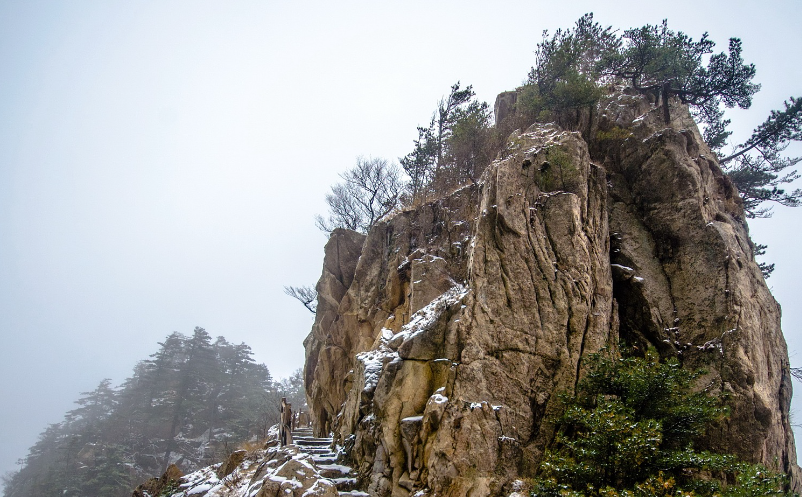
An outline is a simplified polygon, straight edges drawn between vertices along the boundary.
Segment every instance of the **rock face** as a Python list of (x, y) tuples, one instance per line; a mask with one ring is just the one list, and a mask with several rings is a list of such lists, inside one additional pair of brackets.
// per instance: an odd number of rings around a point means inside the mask
[(620, 337), (637, 347), (654, 346), (665, 356), (679, 356), (686, 367), (708, 370), (704, 381), (729, 399), (731, 415), (707, 434), (706, 445), (796, 475), (796, 456), (788, 416), (791, 388), (786, 347), (780, 328), (780, 310), (767, 288), (754, 258), (738, 194), (706, 146), (685, 107), (672, 105), (673, 120), (668, 126), (646, 97), (619, 92), (599, 104), (592, 114), (575, 118), (577, 131), (540, 123), (512, 135), (502, 155), (485, 171), (481, 182), (376, 224), (367, 236), (336, 229), (327, 244), (315, 326), (306, 340), (305, 381), (315, 428), (320, 435), (331, 431), (348, 452), (365, 488), (373, 495), (505, 495), (521, 490), (521, 480), (534, 475), (554, 430), (548, 420), (557, 407), (555, 392), (571, 392), (582, 374), (584, 357), (605, 348), (616, 349)]

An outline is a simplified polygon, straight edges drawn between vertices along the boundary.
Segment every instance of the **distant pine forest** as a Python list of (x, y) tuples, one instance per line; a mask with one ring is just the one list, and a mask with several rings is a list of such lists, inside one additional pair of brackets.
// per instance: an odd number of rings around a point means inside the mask
[(202, 328), (197, 327), (190, 337), (174, 332), (160, 342), (158, 351), (136, 364), (131, 376), (115, 389), (109, 379), (102, 380), (94, 391), (82, 393), (76, 409), (69, 411), (61, 422), (48, 426), (20, 463), (20, 470), (3, 477), (4, 497), (74, 497), (81, 496), (128, 497), (135, 486), (150, 477), (161, 473), (173, 462), (185, 473), (219, 461), (243, 443), (264, 438), (270, 426), (278, 422), (280, 398), (285, 397), (297, 407), (305, 404), (301, 369), (289, 378), (276, 382), (265, 365), (254, 363), (252, 350), (247, 344), (232, 344), (221, 336), (214, 339)]

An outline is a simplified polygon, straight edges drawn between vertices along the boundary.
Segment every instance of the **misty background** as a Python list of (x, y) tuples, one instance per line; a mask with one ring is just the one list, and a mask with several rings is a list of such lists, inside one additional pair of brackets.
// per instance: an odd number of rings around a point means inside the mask
[[(0, 4), (0, 332), (3, 353), (0, 365), (0, 474), (12, 471), (48, 423), (58, 422), (79, 396), (108, 376), (116, 386), (173, 331), (191, 335), (194, 326), (251, 346), (257, 361), (265, 363), (275, 378), (286, 377), (303, 365), (303, 343), (314, 318), (301, 304), (283, 294), (283, 285), (314, 285), (320, 273), (326, 236), (314, 227), (314, 215), (326, 212), (325, 194), (359, 155), (396, 159), (410, 152), (419, 125), (427, 125), (437, 101), (459, 80), (492, 106), (498, 93), (520, 86), (534, 61), (534, 50), (543, 30), (571, 26), (582, 14), (593, 11), (598, 22), (623, 29), (668, 19), (669, 27), (699, 38), (705, 30), (723, 51), (730, 36), (742, 38), (744, 61), (755, 63), (761, 89), (749, 110), (728, 110), (736, 144), (790, 96), (802, 96), (802, 29), (802, 2), (791, 0), (758, 3), (730, 1), (619, 2), (601, 7), (595, 2), (496, 1), (316, 2), (308, 1), (5, 1)], [(783, 308), (783, 324), (792, 366), (802, 367), (800, 235), (802, 209), (777, 207), (772, 218), (749, 221), (752, 239), (769, 246), (765, 261), (777, 263), (768, 285)], [(793, 403), (797, 423), (802, 423), (801, 394)], [(790, 152), (802, 155), (798, 143)]]

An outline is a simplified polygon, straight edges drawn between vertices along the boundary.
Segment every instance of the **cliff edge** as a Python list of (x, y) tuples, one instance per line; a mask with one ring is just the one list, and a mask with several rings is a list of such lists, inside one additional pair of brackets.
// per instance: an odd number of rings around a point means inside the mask
[[(780, 327), (780, 308), (768, 290), (755, 259), (738, 193), (719, 167), (685, 106), (672, 102), (670, 125), (646, 97), (619, 91), (604, 100), (591, 112), (513, 132), (499, 158), (486, 169), (480, 182), (377, 223), (366, 236), (336, 229), (326, 246), (323, 273), (317, 286), (319, 302), (314, 326), (306, 341), (305, 385), (317, 434), (332, 433), (358, 471), (362, 485), (372, 495), (506, 495), (521, 488), (521, 480), (534, 476), (554, 431), (548, 416), (558, 409), (557, 392), (572, 392), (581, 376), (587, 354), (618, 347), (620, 339), (635, 347), (655, 347), (662, 355), (679, 357), (684, 367), (705, 369), (704, 385), (726, 398), (731, 415), (707, 432), (704, 445), (791, 474), (794, 487), (800, 487), (789, 414), (791, 379), (785, 342)], [(514, 105), (514, 93), (501, 94), (496, 110)]]

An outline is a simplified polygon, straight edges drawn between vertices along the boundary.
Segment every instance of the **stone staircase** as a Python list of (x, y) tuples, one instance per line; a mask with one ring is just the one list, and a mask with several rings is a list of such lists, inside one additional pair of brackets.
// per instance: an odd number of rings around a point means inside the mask
[(331, 450), (332, 439), (314, 437), (311, 428), (298, 428), (292, 432), (293, 442), (302, 452), (310, 454), (320, 474), (335, 484), (340, 496), (347, 497), (368, 497), (369, 494), (354, 489), (357, 483), (355, 472), (351, 467), (343, 465), (337, 463), (337, 454)]

